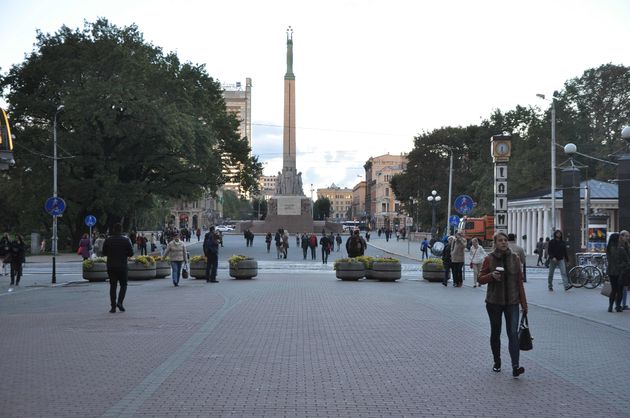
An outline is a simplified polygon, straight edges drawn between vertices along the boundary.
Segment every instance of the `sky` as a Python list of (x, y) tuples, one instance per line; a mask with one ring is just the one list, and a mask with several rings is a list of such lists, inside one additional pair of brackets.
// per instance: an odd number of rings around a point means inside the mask
[(280, 0), (168, 1), (73, 0), (12, 2), (1, 0), (3, 17), (0, 33), (3, 44), (0, 71), (5, 74), (12, 65), (23, 62), (25, 54), (32, 52), (37, 28), (45, 33), (54, 33), (63, 25), (76, 29), (103, 16), (119, 27), (135, 23), (147, 41), (177, 54), (181, 60), (205, 65), (209, 74), (220, 82), (233, 84), (252, 77), (252, 150), (264, 165), (265, 174), (274, 175), (282, 168), (283, 87), (286, 64), (286, 28), (292, 26), (296, 83), (297, 168), (302, 174), (305, 194), (332, 184), (351, 188), (365, 176), (363, 166), (370, 157), (411, 152), (414, 136), (445, 126), (464, 126), (481, 122), (496, 109), (507, 111), (518, 105), (548, 107), (536, 94), (550, 95), (569, 79), (581, 76), (585, 70), (607, 63), (630, 65), (630, 0), (444, 0), (440, 1), (374, 0)]

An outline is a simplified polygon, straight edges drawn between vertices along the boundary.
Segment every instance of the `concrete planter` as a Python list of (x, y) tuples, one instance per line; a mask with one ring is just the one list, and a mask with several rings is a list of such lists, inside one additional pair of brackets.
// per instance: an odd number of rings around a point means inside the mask
[(237, 262), (235, 268), (230, 265), (229, 272), (230, 276), (236, 279), (250, 279), (257, 276), (258, 270), (257, 260), (243, 260), (238, 262)]
[(146, 266), (141, 263), (130, 261), (128, 264), (128, 280), (145, 280), (152, 279), (156, 277), (156, 263), (153, 263)]
[(432, 263), (427, 263), (423, 266), (422, 273), (422, 278), (430, 282), (442, 282), (444, 278), (444, 270), (442, 266), (438, 264)]
[(366, 268), (364, 277), (367, 279), (372, 279), (376, 280), (378, 278), (374, 277), (374, 273), (372, 269), (370, 268)]
[(205, 275), (206, 265), (206, 261), (196, 261), (198, 262), (189, 263), (190, 272), (190, 276), (195, 278), (196, 279), (206, 279)]
[(365, 276), (366, 272), (365, 268), (363, 263), (357, 262), (336, 262), (336, 277), (344, 281), (357, 281), (361, 278)]
[(91, 282), (103, 282), (108, 279), (107, 268), (106, 263), (93, 263), (92, 268), (88, 269), (83, 266), (82, 271), (83, 278)]
[(156, 261), (156, 273), (155, 278), (163, 278), (167, 277), (171, 275), (171, 266), (169, 261)]
[(373, 279), (377, 279), (381, 281), (395, 281), (401, 278), (401, 264), (392, 262), (380, 262), (376, 261), (372, 263), (371, 268), (372, 272), (371, 274)]

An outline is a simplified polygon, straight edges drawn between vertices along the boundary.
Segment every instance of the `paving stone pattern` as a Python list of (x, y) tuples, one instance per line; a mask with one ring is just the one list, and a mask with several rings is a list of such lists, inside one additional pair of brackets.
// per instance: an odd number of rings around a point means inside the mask
[(466, 287), (459, 289), (407, 279), (397, 283), (337, 281), (333, 272), (309, 273), (264, 273), (252, 281), (222, 280), (218, 285), (186, 279), (175, 289), (168, 279), (130, 284), (125, 313), (108, 314), (107, 283), (47, 288), (0, 298), (0, 416), (7, 417), (377, 417), (455, 416), (460, 417), (592, 417), (629, 416), (630, 396), (624, 386), (629, 374), (627, 331), (534, 305), (529, 308), (535, 349), (520, 356), (526, 372), (520, 379), (512, 379), (505, 335), (503, 339), (504, 372), (493, 373), (488, 339), (489, 327), (483, 303), (483, 290)]

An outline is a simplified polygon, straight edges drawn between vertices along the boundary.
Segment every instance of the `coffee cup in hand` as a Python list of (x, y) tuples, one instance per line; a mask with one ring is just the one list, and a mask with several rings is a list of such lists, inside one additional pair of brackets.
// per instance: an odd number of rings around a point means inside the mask
[(499, 273), (499, 277), (494, 279), (496, 280), (494, 281), (502, 281), (504, 273), (504, 268), (502, 267), (497, 267), (496, 266), (495, 271)]

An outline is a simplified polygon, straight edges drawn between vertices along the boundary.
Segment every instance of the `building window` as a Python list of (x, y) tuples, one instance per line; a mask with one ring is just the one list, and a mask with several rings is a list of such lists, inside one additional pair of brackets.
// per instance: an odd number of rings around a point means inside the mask
[(385, 196), (389, 197), (389, 188), (385, 188)]

